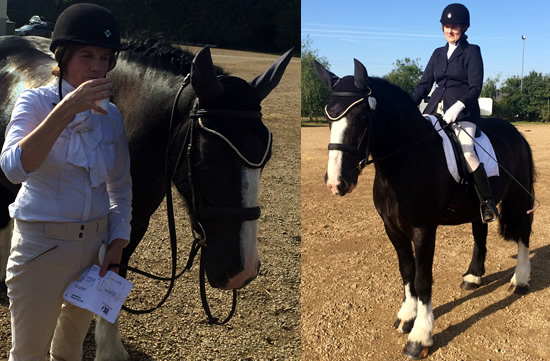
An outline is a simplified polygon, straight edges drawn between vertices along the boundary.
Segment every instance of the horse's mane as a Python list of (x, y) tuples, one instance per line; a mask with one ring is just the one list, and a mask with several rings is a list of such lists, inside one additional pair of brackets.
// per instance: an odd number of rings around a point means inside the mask
[[(191, 68), (191, 64), (195, 54), (185, 50), (167, 40), (160, 38), (150, 37), (152, 38), (137, 38), (124, 41), (121, 56), (125, 56), (128, 61), (138, 63), (150, 67), (171, 72), (176, 75), (185, 75), (189, 73)], [(217, 74), (224, 74), (223, 70), (219, 67), (215, 66)]]
[[(391, 83), (385, 79), (376, 77), (369, 77), (369, 84), (373, 83), (372, 84), (373, 91), (373, 95), (375, 98), (377, 93), (383, 94), (383, 97), (389, 102), (391, 107), (397, 106), (401, 108), (405, 106), (408, 113), (412, 108), (416, 107), (410, 95), (404, 90), (400, 87), (396, 85)], [(391, 96), (387, 95), (391, 94)]]
[(373, 77), (369, 77), (369, 84), (372, 84), (373, 95), (377, 100), (385, 103), (383, 107), (394, 114), (400, 114), (409, 121), (413, 120), (415, 118), (421, 120), (421, 124), (424, 124), (424, 120), (410, 94), (400, 87), (382, 78)]

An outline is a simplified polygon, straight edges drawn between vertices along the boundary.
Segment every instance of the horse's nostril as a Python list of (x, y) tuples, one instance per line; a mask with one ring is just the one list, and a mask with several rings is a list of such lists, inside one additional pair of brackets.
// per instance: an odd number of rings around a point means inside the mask
[(346, 194), (346, 193), (349, 188), (349, 183), (344, 179), (340, 176), (338, 178), (339, 184), (338, 182), (337, 188), (339, 192), (340, 195)]

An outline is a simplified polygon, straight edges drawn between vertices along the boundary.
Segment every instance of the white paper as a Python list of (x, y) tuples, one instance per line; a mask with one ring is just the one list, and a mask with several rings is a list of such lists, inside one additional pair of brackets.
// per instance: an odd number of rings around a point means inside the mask
[(131, 282), (111, 271), (107, 271), (107, 273), (102, 279), (99, 275), (100, 267), (96, 265), (83, 272), (79, 280), (71, 282), (64, 293), (64, 299), (72, 304), (90, 311), (100, 316), (109, 322), (114, 323), (121, 308), (124, 302), (128, 296), (133, 286)]

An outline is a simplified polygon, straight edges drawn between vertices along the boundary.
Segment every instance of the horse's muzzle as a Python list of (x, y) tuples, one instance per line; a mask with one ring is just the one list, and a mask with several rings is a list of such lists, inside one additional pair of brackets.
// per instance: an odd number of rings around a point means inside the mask
[(246, 268), (234, 277), (228, 280), (227, 284), (220, 288), (224, 290), (228, 290), (237, 289), (243, 288), (256, 278), (259, 272), (262, 262), (258, 261), (257, 265), (250, 270), (246, 269)]
[(327, 178), (325, 175), (325, 181), (328, 188), (330, 188), (333, 194), (343, 196), (347, 194), (347, 193), (351, 193), (355, 188), (357, 184), (350, 182), (346, 181), (342, 176), (338, 176), (336, 184), (333, 184), (329, 183)]

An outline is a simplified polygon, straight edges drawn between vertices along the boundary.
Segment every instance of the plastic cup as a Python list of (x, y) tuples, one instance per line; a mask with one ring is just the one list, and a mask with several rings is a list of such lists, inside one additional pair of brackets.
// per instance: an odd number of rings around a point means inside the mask
[[(109, 102), (109, 97), (95, 101), (95, 104), (99, 106), (108, 112)], [(94, 110), (92, 110), (92, 114), (105, 115)]]

